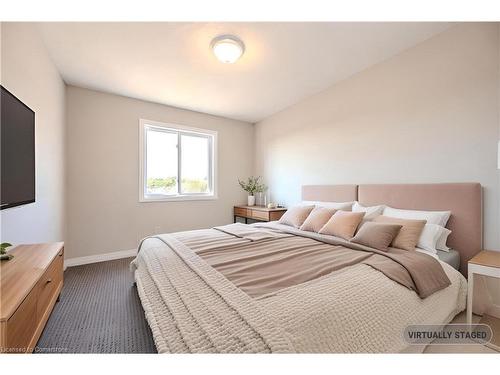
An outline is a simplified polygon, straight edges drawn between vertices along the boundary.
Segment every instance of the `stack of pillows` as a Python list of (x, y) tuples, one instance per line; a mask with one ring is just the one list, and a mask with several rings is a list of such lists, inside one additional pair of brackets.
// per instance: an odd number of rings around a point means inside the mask
[(362, 206), (357, 202), (319, 202), (305, 201), (300, 205), (290, 208), (279, 220), (280, 224), (292, 226), (301, 230), (339, 237), (352, 242), (384, 251), (391, 247), (409, 251), (419, 250), (436, 255), (437, 250), (450, 251), (446, 244), (451, 231), (445, 227), (450, 217), (451, 211), (422, 211), (397, 209), (382, 205), (369, 207)]

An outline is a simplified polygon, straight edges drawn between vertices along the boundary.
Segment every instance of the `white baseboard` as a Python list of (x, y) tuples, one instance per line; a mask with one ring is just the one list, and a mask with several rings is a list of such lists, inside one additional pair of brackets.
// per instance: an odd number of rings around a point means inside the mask
[(130, 249), (132, 250), (127, 250), (108, 253), (100, 254), (93, 255), (89, 256), (65, 259), (64, 264), (64, 268), (81, 265), (95, 263), (112, 260), (131, 257), (135, 256), (137, 253), (137, 249)]

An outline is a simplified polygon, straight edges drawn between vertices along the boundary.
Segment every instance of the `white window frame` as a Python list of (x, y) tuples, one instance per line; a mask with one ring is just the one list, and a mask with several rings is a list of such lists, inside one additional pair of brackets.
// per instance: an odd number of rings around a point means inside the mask
[[(170, 123), (166, 123), (144, 119), (139, 119), (139, 202), (183, 201), (204, 200), (213, 200), (218, 198), (217, 193), (217, 132), (210, 130)], [(178, 169), (177, 194), (173, 195), (159, 194), (147, 194), (147, 157), (146, 132), (148, 128), (154, 128), (157, 130), (178, 134)], [(181, 162), (181, 144), (180, 139), (181, 135), (199, 136), (209, 139), (209, 180), (208, 184), (211, 189), (210, 193), (179, 193), (181, 188), (182, 171)]]

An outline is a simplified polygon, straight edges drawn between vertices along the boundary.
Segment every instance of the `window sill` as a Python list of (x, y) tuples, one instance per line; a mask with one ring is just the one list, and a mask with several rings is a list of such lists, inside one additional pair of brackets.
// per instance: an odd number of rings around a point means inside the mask
[(141, 203), (162, 202), (183, 201), (197, 201), (214, 200), (218, 199), (218, 195), (205, 195), (199, 194), (201, 195), (186, 195), (166, 196), (144, 197), (140, 198), (139, 201)]

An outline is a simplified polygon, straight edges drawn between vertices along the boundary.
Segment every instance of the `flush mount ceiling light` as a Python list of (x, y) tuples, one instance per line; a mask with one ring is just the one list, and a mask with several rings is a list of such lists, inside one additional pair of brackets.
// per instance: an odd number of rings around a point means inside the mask
[(223, 63), (234, 63), (241, 57), (244, 52), (245, 47), (242, 41), (238, 38), (234, 36), (230, 35), (222, 35), (213, 39), (211, 43), (211, 47), (215, 56)]

